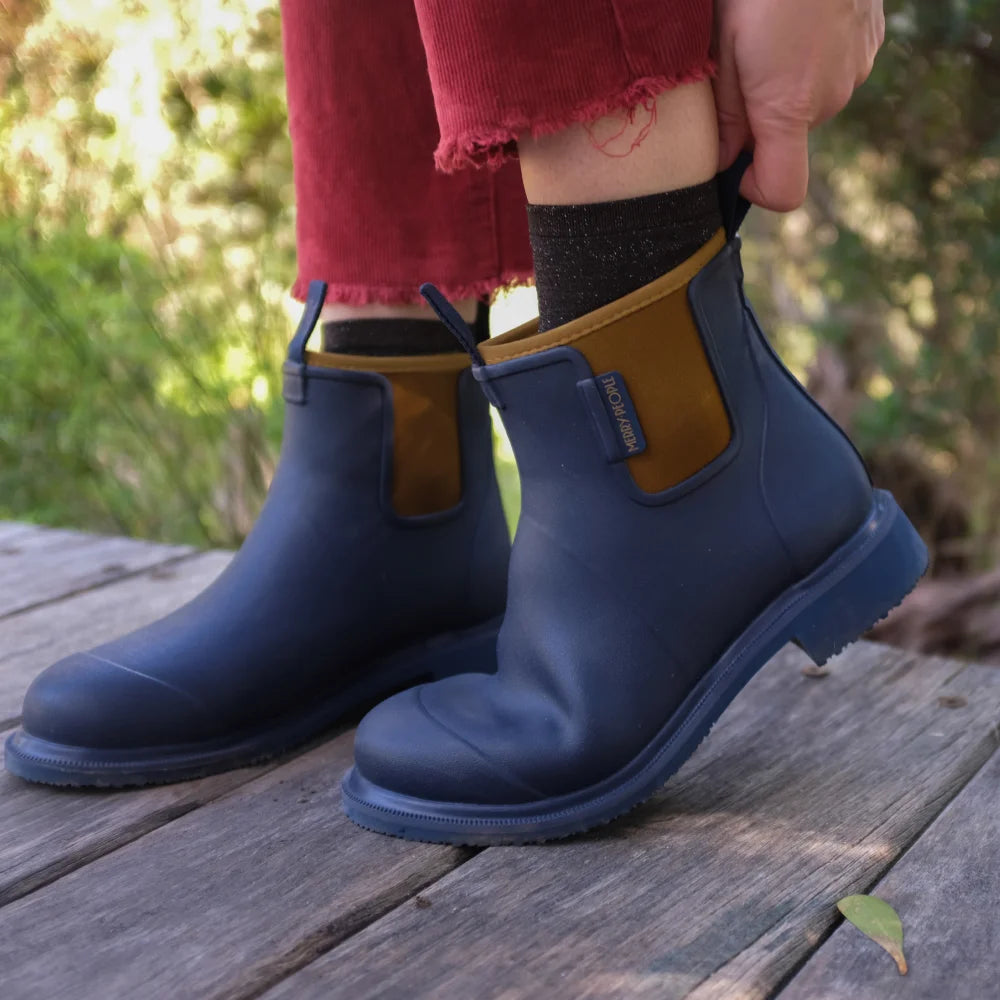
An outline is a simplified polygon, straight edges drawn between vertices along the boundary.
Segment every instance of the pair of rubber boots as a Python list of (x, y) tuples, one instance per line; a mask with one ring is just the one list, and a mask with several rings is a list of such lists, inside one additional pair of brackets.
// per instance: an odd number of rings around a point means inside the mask
[[(736, 694), (780, 647), (792, 640), (820, 664), (882, 617), (912, 588), (926, 567), (926, 549), (889, 494), (875, 490), (849, 441), (779, 362), (744, 297), (737, 230), (745, 212), (737, 168), (719, 177), (726, 229), (685, 264), (633, 294), (543, 334), (532, 323), (481, 345), (434, 288), (424, 294), (469, 354), (390, 359), (348, 358), (304, 351), (323, 299), (324, 286), (314, 285), (285, 367), (286, 428), (279, 467), (259, 522), (232, 563), (205, 593), (161, 622), (48, 668), (26, 694), (23, 728), (7, 741), (7, 768), (26, 778), (50, 783), (112, 786), (177, 780), (246, 764), (310, 740), (359, 704), (393, 693), (362, 720), (342, 796), (347, 815), (366, 828), (415, 839), (464, 844), (522, 843), (566, 836), (608, 821), (650, 796), (686, 760)], [(511, 553), (493, 468), (486, 396), (501, 413), (515, 452), (522, 485), (522, 511)]]

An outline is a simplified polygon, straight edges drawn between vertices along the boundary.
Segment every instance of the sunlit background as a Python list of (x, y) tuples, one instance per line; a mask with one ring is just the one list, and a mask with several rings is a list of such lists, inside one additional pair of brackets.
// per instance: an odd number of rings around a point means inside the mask
[[(281, 427), (280, 362), (296, 309), (286, 293), (294, 274), (294, 208), (277, 5), (259, 0), (152, 0), (148, 2), (0, 0), (0, 517), (205, 545), (236, 546), (252, 524), (272, 473)], [(889, 40), (872, 77), (846, 113), (814, 135), (810, 201), (785, 218), (753, 213), (745, 230), (748, 283), (787, 362), (858, 441), (880, 485), (893, 489), (932, 547), (934, 573), (919, 613), (899, 618), (890, 637), (917, 647), (1000, 657), (1000, 520), (1000, 47), (1000, 0), (906, 0), (888, 3)], [(531, 315), (534, 293), (522, 288), (499, 301), (493, 328), (505, 328)], [(508, 451), (499, 443), (508, 505), (516, 513), (516, 477)]]

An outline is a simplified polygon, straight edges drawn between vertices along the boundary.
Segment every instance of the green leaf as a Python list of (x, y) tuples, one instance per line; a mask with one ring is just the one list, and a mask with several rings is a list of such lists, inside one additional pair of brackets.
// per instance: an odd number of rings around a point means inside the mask
[(837, 906), (842, 915), (863, 933), (883, 948), (894, 959), (901, 975), (907, 974), (907, 964), (903, 949), (903, 929), (901, 920), (893, 907), (878, 897), (867, 895), (852, 895), (838, 901)]

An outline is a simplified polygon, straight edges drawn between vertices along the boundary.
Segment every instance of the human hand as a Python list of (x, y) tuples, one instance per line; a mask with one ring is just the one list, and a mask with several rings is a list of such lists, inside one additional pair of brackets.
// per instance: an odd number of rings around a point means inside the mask
[(800, 206), (805, 199), (808, 181), (808, 130), (838, 113), (869, 74), (886, 30), (882, 0), (716, 0), (716, 26), (719, 68), (714, 84), (720, 133), (720, 170), (729, 167), (743, 148), (753, 148), (755, 157), (742, 180), (741, 193), (757, 205), (778, 211), (789, 211)]

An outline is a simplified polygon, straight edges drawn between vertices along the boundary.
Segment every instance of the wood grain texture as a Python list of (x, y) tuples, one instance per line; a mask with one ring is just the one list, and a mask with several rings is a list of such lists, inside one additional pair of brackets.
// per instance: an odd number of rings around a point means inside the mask
[(7, 523), (0, 529), (0, 617), (109, 582), (140, 570), (160, 564), (192, 552), (191, 547), (163, 545), (140, 540), (102, 536), (72, 531)]
[[(269, 992), (267, 998), (468, 997), (762, 998), (769, 995), (833, 924), (835, 899), (869, 887), (997, 747), (1000, 670), (912, 656), (870, 644), (857, 644), (831, 664), (831, 675), (820, 680), (801, 676), (805, 658), (790, 649), (771, 662), (742, 694), (700, 750), (665, 791), (623, 821), (580, 839), (540, 847), (489, 849), (421, 893), (428, 905), (406, 903)], [(942, 694), (966, 697), (967, 706), (952, 710), (937, 703)]]
[(0, 909), (0, 972), (4, 1000), (168, 997), (172, 1000), (253, 996), (468, 858), (468, 852), (365, 835), (340, 814), (338, 782), (351, 757), (351, 733), (336, 739), (21, 900)]
[(998, 967), (1000, 956), (1000, 810), (997, 803), (1000, 784), (1000, 753), (993, 757), (871, 892), (892, 904), (902, 918), (909, 973), (901, 978), (890, 957), (849, 925), (842, 925), (813, 956), (780, 995), (781, 1000), (893, 1000), (943, 1000), (947, 998), (986, 999), (1000, 994)]
[(205, 553), (158, 566), (122, 580), (49, 604), (0, 619), (0, 728), (13, 723), (19, 715), (24, 693), (33, 678), (48, 665), (73, 652), (91, 647), (159, 618), (195, 596), (215, 578), (231, 557), (226, 553)]
[[(0, 907), (136, 839), (261, 774), (267, 768), (257, 767), (180, 784), (120, 792), (60, 789), (30, 784), (0, 770)], [(2, 759), (2, 745), (9, 731), (0, 733), (0, 763)]]

